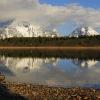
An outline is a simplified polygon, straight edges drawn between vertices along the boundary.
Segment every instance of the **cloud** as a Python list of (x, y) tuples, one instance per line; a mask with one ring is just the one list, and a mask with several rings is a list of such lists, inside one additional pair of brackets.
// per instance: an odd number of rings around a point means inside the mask
[(64, 23), (71, 22), (76, 24), (77, 25), (87, 25), (98, 28), (100, 27), (100, 11), (99, 9), (87, 8), (81, 6), (76, 4), (72, 4), (64, 6), (55, 6), (47, 4), (40, 4), (38, 0), (0, 0), (0, 21), (4, 20), (15, 19), (17, 20), (15, 21), (29, 21), (33, 23), (34, 24), (38, 25), (42, 26), (41, 25), (48, 28), (49, 27), (56, 27)]

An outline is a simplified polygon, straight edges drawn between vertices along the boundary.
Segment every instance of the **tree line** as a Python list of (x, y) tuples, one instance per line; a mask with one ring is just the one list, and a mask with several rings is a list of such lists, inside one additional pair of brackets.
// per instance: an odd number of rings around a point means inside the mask
[(54, 38), (50, 37), (17, 37), (2, 39), (0, 39), (0, 46), (100, 46), (100, 35), (96, 35), (98, 36), (86, 36), (72, 37), (66, 37), (68, 36), (64, 37), (52, 37)]

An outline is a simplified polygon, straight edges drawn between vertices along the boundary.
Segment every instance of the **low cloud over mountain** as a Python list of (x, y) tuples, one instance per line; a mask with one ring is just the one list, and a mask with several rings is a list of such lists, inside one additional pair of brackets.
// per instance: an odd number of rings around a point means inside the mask
[(29, 21), (34, 24), (46, 27), (47, 28), (53, 28), (58, 26), (64, 23), (71, 22), (71, 23), (75, 23), (77, 25), (86, 25), (91, 26), (97, 28), (99, 28), (100, 26), (100, 10), (98, 9), (90, 8), (86, 8), (81, 6), (77, 4), (71, 4), (64, 6), (55, 6), (48, 4), (42, 4), (38, 1), (40, 0), (0, 0), (0, 21), (15, 19), (15, 20), (20, 22), (21, 21)]

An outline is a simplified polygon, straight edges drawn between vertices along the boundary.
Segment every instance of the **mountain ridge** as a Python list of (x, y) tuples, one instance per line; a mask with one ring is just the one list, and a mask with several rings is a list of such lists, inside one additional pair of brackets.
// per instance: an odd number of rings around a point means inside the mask
[(93, 36), (100, 35), (100, 34), (93, 29), (94, 28), (88, 27), (79, 27), (75, 29), (69, 36), (69, 37), (73, 37), (86, 36)]
[(58, 34), (56, 30), (54, 29), (51, 31), (47, 31), (42, 28), (44, 27), (41, 27), (31, 24), (27, 22), (25, 22), (16, 24), (15, 23), (7, 26), (7, 27), (0, 28), (0, 34), (1, 32), (0, 37), (0, 38), (4, 38), (17, 37), (54, 37), (58, 36)]

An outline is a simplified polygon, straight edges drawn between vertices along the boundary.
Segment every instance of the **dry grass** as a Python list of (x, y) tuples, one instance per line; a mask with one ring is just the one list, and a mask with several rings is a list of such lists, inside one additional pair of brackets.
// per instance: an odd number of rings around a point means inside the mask
[(0, 50), (11, 50), (9, 49), (14, 50), (12, 49), (16, 50), (20, 50), (24, 49), (22, 50), (28, 49), (28, 50), (32, 49), (35, 50), (33, 49), (44, 50), (100, 50), (100, 47), (26, 47), (12, 46), (8, 46), (4, 47), (6, 46), (2, 47), (4, 46), (0, 47)]

